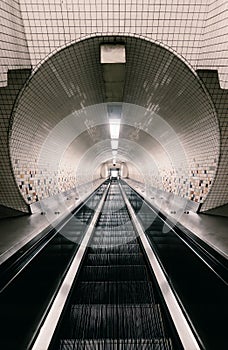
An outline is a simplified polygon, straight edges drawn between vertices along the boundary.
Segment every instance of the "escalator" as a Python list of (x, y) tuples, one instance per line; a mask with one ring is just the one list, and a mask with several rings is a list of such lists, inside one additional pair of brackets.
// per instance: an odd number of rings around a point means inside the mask
[(154, 278), (148, 266), (141, 246), (131, 221), (117, 181), (112, 181), (109, 191), (81, 267), (62, 317), (52, 342), (50, 349), (57, 350), (96, 349), (100, 350), (129, 349), (154, 349), (158, 350), (183, 349), (168, 317), (160, 298)]
[[(19, 256), (0, 267), (0, 324), (0, 348), (6, 350), (149, 350), (191, 349), (222, 350), (227, 348), (226, 334), (227, 302), (227, 283), (200, 256), (189, 244), (164, 222), (162, 218), (132, 189), (123, 181), (121, 187), (116, 179), (104, 183), (58, 228), (26, 250), (24, 258)], [(183, 346), (183, 339), (186, 335), (186, 324), (182, 336), (164, 295), (168, 293), (167, 283), (173, 291), (177, 303), (183, 312), (185, 322), (191, 330), (196, 346)], [(162, 286), (150, 261), (150, 257), (143, 241), (143, 235), (166, 278), (166, 284)], [(57, 318), (54, 304), (60, 294), (65, 298)], [(46, 321), (53, 310), (55, 325)], [(137, 220), (141, 223), (142, 233), (137, 227)], [(71, 283), (66, 278), (71, 272)], [(134, 212), (138, 217), (134, 220)]]
[(146, 236), (166, 275), (167, 279), (172, 287), (183, 309), (197, 336), (202, 348), (208, 350), (223, 350), (227, 349), (227, 335), (228, 303), (227, 299), (228, 293), (228, 277), (227, 260), (221, 256), (219, 260), (215, 251), (213, 257), (209, 248), (210, 254), (203, 250), (188, 237), (175, 227), (173, 228), (148, 204), (142, 199), (140, 195), (123, 182), (122, 185), (132, 207), (137, 215), (137, 219), (140, 221)]
[(77, 251), (84, 234), (88, 226), (92, 219), (95, 210), (108, 183), (104, 183), (78, 208), (72, 213), (64, 224), (55, 229), (54, 228), (46, 235), (35, 239), (35, 242), (31, 242), (25, 247), (3, 264), (0, 267), (0, 349), (9, 350), (24, 350), (28, 348), (33, 341), (37, 331), (42, 323), (49, 308), (72, 260)]

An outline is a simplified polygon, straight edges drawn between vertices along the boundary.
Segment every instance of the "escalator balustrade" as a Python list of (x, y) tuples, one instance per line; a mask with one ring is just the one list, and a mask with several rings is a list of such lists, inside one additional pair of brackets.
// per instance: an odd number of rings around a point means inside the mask
[(174, 348), (164, 322), (162, 312), (154, 285), (141, 248), (124, 202), (117, 182), (113, 181), (110, 188), (82, 266), (72, 293), (64, 316), (58, 330), (58, 335), (50, 348), (56, 350), (97, 349), (101, 350), (128, 349), (144, 349), (169, 350)]

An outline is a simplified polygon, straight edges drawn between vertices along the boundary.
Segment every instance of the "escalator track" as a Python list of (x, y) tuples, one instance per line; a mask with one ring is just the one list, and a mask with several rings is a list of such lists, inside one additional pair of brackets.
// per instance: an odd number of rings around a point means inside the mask
[(109, 191), (78, 275), (63, 315), (51, 345), (49, 349), (56, 350), (97, 349), (101, 350), (128, 349), (161, 349), (168, 350), (182, 348), (168, 322), (167, 317), (161, 304), (153, 278), (146, 261), (141, 247), (117, 182), (112, 181)]

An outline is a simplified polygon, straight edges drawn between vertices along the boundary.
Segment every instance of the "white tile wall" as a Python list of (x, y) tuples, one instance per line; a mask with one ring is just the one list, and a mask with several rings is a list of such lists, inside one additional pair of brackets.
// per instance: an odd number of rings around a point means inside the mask
[(8, 69), (30, 68), (31, 66), (29, 51), (27, 44), (23, 22), (20, 10), (20, 6), (19, 1), (15, 0), (0, 0), (0, 50), (1, 54), (0, 67), (0, 86), (6, 86), (7, 80), (7, 73)]
[(28, 43), (33, 65), (35, 65), (47, 55), (57, 48), (91, 33), (126, 33), (139, 34), (166, 44), (188, 59), (192, 65), (196, 65), (199, 54), (201, 35), (204, 23), (205, 15), (207, 8), (204, 0), (192, 0), (188, 2), (184, 0), (172, 1), (174, 0), (161, 0), (152, 2), (148, 0), (141, 1), (137, 0), (103, 0), (93, 1), (89, 0), (85, 1), (79, 0), (57, 0), (53, 1), (39, 0), (35, 1), (25, 0), (20, 0)]
[(0, 205), (1, 205), (21, 211), (25, 213), (29, 213), (29, 209), (21, 195), (18, 186), (16, 186), (15, 179), (13, 173), (9, 156), (8, 138), (9, 120), (12, 108), (16, 97), (23, 85), (26, 80), (30, 74), (30, 70), (17, 70), (8, 72), (8, 87), (0, 87)]
[(199, 59), (197, 66), (198, 69), (217, 69), (219, 74), (219, 80), (221, 88), (228, 89), (228, 25), (228, 4), (227, 0), (209, 0), (207, 7), (207, 14), (202, 34), (201, 47)]
[[(184, 0), (153, 0), (76, 0), (0, 0), (0, 46), (1, 50), (0, 77), (0, 86), (6, 86), (8, 69), (33, 67), (40, 64), (45, 58), (71, 42), (86, 36), (105, 33), (112, 34), (122, 33), (146, 37), (168, 46), (189, 62), (196, 69), (217, 69), (219, 74), (219, 83), (222, 88), (227, 88), (228, 83), (227, 36), (227, 0), (192, 0), (188, 2)], [(214, 181), (218, 159), (220, 159), (219, 170), (214, 184), (217, 190), (210, 195), (204, 209), (219, 205), (226, 200), (225, 196), (220, 197), (223, 191), (226, 168), (227, 111), (226, 107), (227, 95), (224, 89), (221, 100), (221, 92), (217, 89), (216, 96), (210, 88), (208, 89), (214, 100), (219, 117), (221, 132), (221, 145), (219, 153), (218, 127), (213, 109), (210, 105), (201, 85), (197, 83), (193, 75), (187, 73), (177, 58), (168, 58), (162, 49), (153, 51), (153, 66), (150, 60), (150, 50), (144, 44), (136, 44), (136, 40), (131, 38), (128, 43), (132, 53), (128, 58), (132, 66), (126, 85), (125, 101), (129, 103), (137, 103), (159, 114), (170, 123), (184, 147), (188, 161), (188, 169), (183, 168), (175, 143), (170, 141), (168, 145), (179, 177), (168, 174), (168, 183), (180, 180), (182, 185), (173, 189), (186, 196), (190, 194), (191, 199), (202, 201)], [(42, 195), (54, 194), (57, 174), (45, 164), (41, 170), (37, 168), (37, 159), (41, 146), (53, 126), (71, 112), (92, 104), (103, 102), (104, 87), (100, 78), (102, 74), (101, 69), (94, 70), (94, 63), (99, 63), (99, 54), (95, 49), (99, 42), (92, 38), (89, 46), (82, 44), (78, 50), (72, 47), (66, 55), (53, 57), (52, 65), (47, 64), (40, 74), (39, 70), (34, 77), (35, 84), (27, 88), (25, 96), (22, 100), (18, 114), (18, 132), (12, 140), (13, 147), (11, 151), (18, 182), (23, 180), (22, 176), (28, 180), (40, 185)], [(7, 135), (8, 120), (18, 89), (12, 86), (11, 91), (1, 104), (2, 110), (1, 123), (5, 127), (1, 128), (2, 146)], [(37, 194), (31, 185), (31, 201), (37, 200)], [(9, 189), (2, 186), (6, 204)], [(26, 185), (20, 183), (22, 192), (27, 196)], [(1, 159), (5, 157), (4, 164), (7, 163), (7, 148)], [(15, 190), (12, 182), (10, 192)], [(24, 207), (19, 202), (18, 207)], [(56, 159), (58, 154), (55, 149)]]
[(219, 167), (218, 167), (213, 187), (206, 200), (203, 204), (201, 210), (206, 211), (216, 207), (224, 205), (228, 202), (228, 150), (227, 146), (228, 134), (228, 90), (221, 89), (219, 82), (217, 71), (199, 71), (198, 73), (208, 90), (214, 102), (217, 112), (219, 120), (220, 132), (220, 149), (221, 147), (219, 162)]
[[(197, 76), (182, 61), (167, 50), (153, 43), (138, 38), (119, 36), (116, 40), (125, 42), (127, 55), (125, 87), (123, 98), (124, 102), (122, 123), (133, 126), (135, 135), (131, 141), (139, 142), (136, 134), (142, 130), (153, 136), (165, 151), (166, 156), (153, 146), (150, 151), (153, 156), (138, 166), (144, 171), (144, 178), (152, 184), (199, 203), (204, 200), (212, 184), (217, 166), (219, 151), (219, 131), (214, 109)], [(79, 133), (87, 129), (92, 139), (101, 141), (103, 136), (96, 133), (96, 124), (107, 120), (107, 110), (102, 103), (105, 99), (105, 90), (102, 75), (102, 68), (99, 62), (99, 44), (113, 38), (99, 36), (85, 40), (73, 45), (50, 58), (35, 74), (26, 88), (16, 111), (11, 138), (11, 154), (18, 183), (25, 198), (30, 202), (54, 194), (75, 181), (72, 170), (65, 165), (66, 172), (59, 174), (59, 160), (68, 146), (67, 142)], [(137, 151), (128, 151), (125, 146), (125, 159)], [(159, 167), (152, 166), (152, 161), (148, 160), (158, 158)], [(167, 156), (173, 166), (167, 165)], [(80, 108), (81, 112), (71, 113)], [(76, 147), (75, 154), (80, 157)], [(137, 156), (133, 159), (137, 164)], [(142, 160), (139, 154), (138, 161)]]

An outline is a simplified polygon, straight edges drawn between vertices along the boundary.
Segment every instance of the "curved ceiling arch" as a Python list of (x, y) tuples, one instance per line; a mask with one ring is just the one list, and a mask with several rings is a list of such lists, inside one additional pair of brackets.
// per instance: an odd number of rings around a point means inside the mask
[[(170, 167), (175, 167), (175, 162), (173, 162), (172, 155), (167, 147), (164, 147), (160, 140), (160, 134), (156, 135), (156, 133), (149, 133), (141, 129), (137, 130), (137, 137), (135, 137), (135, 132), (136, 130), (134, 126), (127, 124), (123, 121), (121, 124), (118, 151), (118, 156), (120, 156), (121, 152), (129, 155), (129, 160), (132, 156), (136, 162), (134, 155), (134, 148), (141, 147), (149, 154), (160, 167), (166, 164)], [(61, 149), (61, 157), (58, 157), (58, 161), (60, 159), (67, 164), (70, 160), (76, 162), (73, 167), (76, 169), (76, 164), (80, 160), (80, 156), (84, 157), (85, 154), (90, 151), (90, 147), (96, 147), (98, 153), (101, 154), (105, 148), (105, 144), (110, 158), (113, 158), (112, 154), (110, 134), (109, 131), (109, 126), (107, 123), (101, 124), (96, 123), (94, 127), (95, 128), (94, 136), (87, 130), (76, 136), (72, 142), (70, 134), (70, 142)], [(51, 142), (49, 142), (47, 148), (51, 148)], [(162, 122), (159, 127), (164, 126)], [(159, 125), (154, 123), (154, 127)], [(129, 149), (129, 144), (132, 147)], [(102, 142), (106, 142), (103, 145)], [(178, 144), (180, 148), (182, 146)], [(74, 155), (76, 156), (74, 160)], [(128, 144), (125, 142), (128, 141)]]
[[(135, 133), (142, 131), (151, 134), (154, 130), (155, 114), (170, 127), (169, 133), (166, 129), (159, 130), (162, 137), (159, 141), (172, 155), (172, 160), (175, 166), (175, 172), (171, 168), (166, 175), (168, 180), (181, 196), (186, 196), (190, 199), (204, 200), (212, 183), (217, 167), (219, 152), (219, 129), (215, 111), (211, 102), (202, 84), (190, 67), (172, 52), (157, 43), (134, 36), (98, 36), (90, 37), (68, 46), (45, 61), (33, 75), (26, 85), (16, 105), (12, 116), (10, 144), (10, 149), (12, 164), (17, 182), (25, 199), (30, 203), (35, 199), (31, 193), (38, 193), (38, 199), (55, 194), (56, 181), (56, 168), (53, 164), (59, 162), (60, 149), (70, 144), (66, 137), (66, 130), (72, 133), (71, 138), (75, 137), (82, 124), (92, 139), (96, 140), (96, 120), (100, 118), (100, 124), (107, 125), (107, 112), (105, 105), (116, 102), (122, 105), (122, 113), (123, 123), (130, 125), (135, 129)], [(126, 62), (124, 70), (122, 99), (107, 98), (107, 89), (105, 84), (104, 67), (100, 62), (100, 45), (107, 42), (124, 43), (126, 50)], [(25, 171), (29, 175), (22, 185), (20, 180)], [(143, 108), (145, 112), (136, 114), (130, 106), (134, 106), (135, 112), (138, 108)], [(60, 177), (60, 189), (65, 187), (61, 185), (61, 179), (70, 177), (63, 173)], [(73, 116), (74, 121), (73, 126), (68, 123), (69, 116)], [(208, 187), (202, 193), (201, 180)], [(56, 126), (60, 126), (57, 134), (53, 137)], [(89, 112), (89, 106), (93, 111), (93, 116)], [(45, 162), (40, 162), (41, 154)], [(74, 118), (75, 114), (82, 117)], [(100, 113), (103, 107), (104, 113)], [(50, 150), (47, 145), (51, 146)]]
[[(122, 138), (120, 140), (120, 145), (118, 153), (116, 160), (117, 163), (124, 162), (128, 161), (133, 163), (142, 168), (143, 162), (145, 167), (149, 169), (154, 168), (159, 169), (158, 161), (153, 155), (153, 153), (149, 153), (143, 146), (138, 143), (137, 142)], [(102, 163), (110, 161), (113, 157), (110, 150), (110, 140), (106, 139), (96, 143), (85, 152), (80, 159), (74, 166), (75, 171), (82, 171), (83, 174), (90, 173), (92, 177), (91, 171), (97, 166)], [(168, 159), (164, 151), (164, 158)], [(87, 164), (86, 169), (84, 166)], [(135, 152), (131, 152), (132, 149)], [(159, 170), (156, 171), (159, 173)]]
[[(33, 69), (32, 74), (29, 78), (27, 82), (27, 84), (32, 77), (42, 65), (52, 57), (62, 51), (77, 43), (99, 37), (104, 38), (110, 38), (126, 37), (126, 34), (127, 33), (121, 32), (113, 32), (111, 35), (108, 31), (107, 33), (103, 32), (97, 32), (92, 34), (84, 35), (80, 36), (80, 37), (65, 44), (56, 48), (41, 60)], [(159, 46), (165, 49), (176, 56), (188, 66), (189, 68), (199, 81), (201, 83), (202, 83), (199, 78), (194, 69), (188, 60), (182, 55), (177, 52), (174, 48), (163, 42), (140, 34), (129, 33), (128, 32), (127, 37), (130, 37), (143, 40), (148, 42)]]

